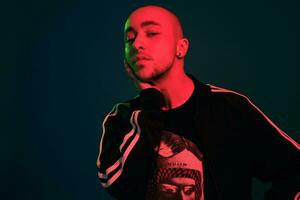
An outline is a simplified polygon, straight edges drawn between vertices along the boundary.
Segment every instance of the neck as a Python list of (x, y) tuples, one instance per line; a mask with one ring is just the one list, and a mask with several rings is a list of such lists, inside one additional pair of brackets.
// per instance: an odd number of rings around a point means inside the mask
[(159, 80), (155, 82), (155, 86), (161, 91), (164, 96), (166, 102), (166, 106), (162, 108), (165, 110), (173, 109), (180, 106), (186, 102), (189, 99), (193, 92), (194, 88), (194, 84), (192, 80), (188, 77), (184, 71), (182, 66), (182, 68), (176, 68), (179, 70), (173, 70), (169, 71), (167, 75)]

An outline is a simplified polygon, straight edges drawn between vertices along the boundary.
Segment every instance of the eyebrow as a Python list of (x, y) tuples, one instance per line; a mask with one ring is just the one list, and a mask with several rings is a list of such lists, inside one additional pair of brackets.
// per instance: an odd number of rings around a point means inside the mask
[[(150, 20), (146, 20), (148, 21), (144, 21), (141, 23), (141, 27), (144, 28), (144, 27), (153, 25), (156, 26), (160, 26), (162, 25), (158, 23), (158, 22)], [(126, 28), (125, 32), (128, 33), (126, 32), (134, 31), (134, 28), (130, 26), (131, 27)]]

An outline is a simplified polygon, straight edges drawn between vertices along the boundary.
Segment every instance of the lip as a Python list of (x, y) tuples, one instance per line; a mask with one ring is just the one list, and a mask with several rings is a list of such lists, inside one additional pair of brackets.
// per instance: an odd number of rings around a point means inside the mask
[(148, 56), (143, 54), (139, 54), (132, 59), (134, 62), (135, 62), (143, 60), (151, 60), (150, 56)]

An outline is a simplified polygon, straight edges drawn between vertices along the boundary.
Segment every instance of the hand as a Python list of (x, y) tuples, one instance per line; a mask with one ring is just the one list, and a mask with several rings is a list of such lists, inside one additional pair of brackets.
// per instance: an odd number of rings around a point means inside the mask
[[(139, 91), (142, 101), (141, 105), (142, 104), (144, 108), (144, 109), (156, 107), (159, 109), (165, 106), (165, 102), (164, 97), (159, 88), (154, 85), (152, 85), (149, 83), (139, 81), (135, 76), (131, 68), (128, 63), (124, 59), (124, 66), (129, 76), (133, 81), (136, 87)], [(153, 88), (157, 90), (152, 90), (150, 88)], [(151, 90), (148, 90), (146, 89), (150, 89)]]

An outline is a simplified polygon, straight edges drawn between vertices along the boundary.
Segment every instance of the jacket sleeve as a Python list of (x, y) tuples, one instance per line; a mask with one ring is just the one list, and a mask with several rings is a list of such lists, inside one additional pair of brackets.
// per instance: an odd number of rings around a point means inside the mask
[(99, 154), (97, 159), (98, 177), (102, 186), (105, 188), (110, 195), (118, 199), (143, 199), (146, 190), (146, 186), (149, 175), (154, 166), (153, 165), (154, 154), (152, 149), (153, 149), (147, 137), (147, 129), (150, 127), (145, 125), (144, 121), (148, 121), (145, 117), (145, 112), (141, 110), (134, 110), (130, 109), (130, 104), (122, 103), (116, 105), (113, 109), (104, 119), (102, 127), (103, 132), (102, 133), (99, 146)]
[(289, 200), (289, 199), (293, 200), (300, 192), (300, 145), (290, 137), (273, 122), (256, 106), (246, 97), (244, 97), (244, 108), (245, 110), (247, 127), (251, 134), (252, 152), (252, 172), (255, 177), (264, 182), (271, 182), (271, 187), (267, 192), (264, 199), (271, 200), (284, 199)]

